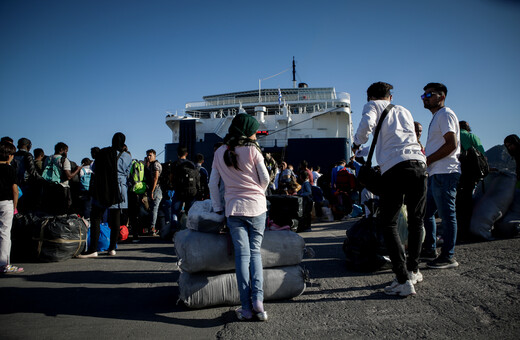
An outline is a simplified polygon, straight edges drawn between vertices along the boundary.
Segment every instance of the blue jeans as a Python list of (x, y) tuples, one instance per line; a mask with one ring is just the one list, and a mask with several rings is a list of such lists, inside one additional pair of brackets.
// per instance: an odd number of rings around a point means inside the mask
[(230, 230), (235, 252), (235, 262), (237, 282), (238, 286), (242, 309), (252, 311), (252, 301), (263, 301), (263, 268), (260, 250), (263, 238), (265, 228), (266, 214), (264, 213), (256, 217), (234, 216), (227, 217), (227, 224)]
[(437, 231), (435, 219), (435, 214), (438, 210), (439, 215), (442, 220), (443, 234), (444, 242), (441, 249), (441, 256), (447, 258), (452, 258), (454, 254), (455, 245), (457, 233), (457, 224), (455, 203), (457, 187), (460, 177), (460, 173), (451, 173), (449, 174), (438, 174), (430, 176), (428, 180), (428, 185), (426, 211), (424, 221), (424, 225), (426, 232), (425, 240), (423, 245), (423, 249), (432, 251), (436, 249), (436, 235)]
[(150, 200), (151, 214), (151, 219), (150, 223), (152, 229), (155, 229), (156, 222), (157, 220), (158, 212), (162, 198), (163, 197), (161, 187), (157, 186), (153, 194), (154, 199)]

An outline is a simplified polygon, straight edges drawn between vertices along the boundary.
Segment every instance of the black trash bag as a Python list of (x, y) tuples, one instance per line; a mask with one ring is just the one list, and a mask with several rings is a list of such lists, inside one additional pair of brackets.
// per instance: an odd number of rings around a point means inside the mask
[(39, 223), (35, 224), (33, 230), (33, 240), (37, 241), (36, 255), (39, 260), (47, 262), (54, 262), (63, 261), (74, 257), (80, 254), (86, 247), (88, 227), (82, 219), (75, 215), (62, 215), (60, 216), (44, 217), (39, 220)]
[(347, 237), (343, 244), (343, 250), (346, 256), (346, 263), (348, 268), (356, 271), (365, 272), (371, 272), (389, 268), (390, 264), (388, 260), (384, 256), (388, 255), (385, 244), (382, 231), (378, 224), (378, 217), (369, 216), (361, 219), (346, 232)]

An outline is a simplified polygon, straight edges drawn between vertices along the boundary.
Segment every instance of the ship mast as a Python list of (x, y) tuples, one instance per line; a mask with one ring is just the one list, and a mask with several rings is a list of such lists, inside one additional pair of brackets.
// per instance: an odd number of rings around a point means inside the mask
[(296, 88), (296, 81), (295, 72), (296, 74), (295, 67), (295, 60), (293, 55), (293, 60), (292, 64), (293, 72), (292, 70), (293, 76), (293, 88)]

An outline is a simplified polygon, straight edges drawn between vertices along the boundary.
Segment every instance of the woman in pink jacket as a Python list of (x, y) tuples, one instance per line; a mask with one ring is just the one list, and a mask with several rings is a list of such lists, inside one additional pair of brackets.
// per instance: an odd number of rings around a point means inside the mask
[[(250, 320), (254, 315), (261, 321), (267, 321), (267, 315), (263, 306), (263, 271), (260, 251), (266, 222), (266, 201), (265, 192), (269, 182), (269, 175), (260, 149), (256, 141), (256, 134), (259, 124), (256, 119), (247, 114), (238, 114), (234, 119), (224, 140), (225, 144), (215, 151), (209, 185), (213, 207), (216, 212), (225, 212), (235, 251), (235, 262), (237, 281), (242, 306), (235, 311), (239, 320)], [(221, 179), (225, 185), (225, 207), (222, 206), (218, 185)]]

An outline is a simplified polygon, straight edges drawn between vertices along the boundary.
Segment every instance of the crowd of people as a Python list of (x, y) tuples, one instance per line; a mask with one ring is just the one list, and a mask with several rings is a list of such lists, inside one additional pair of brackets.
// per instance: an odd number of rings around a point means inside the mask
[[(319, 165), (301, 161), (297, 169), (283, 160), (277, 162), (271, 154), (262, 152), (256, 140), (258, 121), (245, 113), (235, 116), (223, 143), (216, 144), (212, 172), (205, 170), (203, 154), (195, 155), (196, 162), (189, 161), (186, 147), (178, 147), (178, 159), (174, 162), (159, 163), (155, 149), (147, 150), (144, 160), (134, 159), (125, 145), (125, 135), (119, 132), (114, 134), (111, 145), (104, 148), (92, 147), (91, 158), (84, 158), (79, 165), (68, 159), (68, 146), (62, 142), (55, 144), (54, 155), (46, 156), (42, 149), (32, 150), (31, 140), (19, 138), (16, 149), (12, 138), (4, 137), (0, 144), (0, 267), (3, 273), (18, 273), (24, 270), (10, 263), (10, 231), (14, 214), (43, 213), (57, 215), (74, 213), (90, 221), (90, 245), (78, 258), (97, 258), (101, 223), (107, 220), (111, 233), (108, 255), (115, 255), (121, 225), (130, 225), (134, 243), (144, 234), (170, 237), (176, 231), (183, 216), (196, 200), (211, 199), (214, 211), (225, 215), (235, 251), (236, 270), (241, 306), (236, 312), (238, 318), (268, 320), (263, 306), (262, 269), (260, 249), (265, 228), (269, 226), (266, 195), (296, 195), (304, 198), (304, 216), (310, 219), (312, 210), (318, 220), (330, 211), (336, 220), (363, 214), (373, 214), (375, 201), (379, 209), (379, 218), (396, 279), (384, 289), (386, 294), (405, 296), (416, 294), (415, 285), (424, 280), (419, 268), (419, 258), (428, 259), (427, 267), (439, 269), (454, 268), (459, 265), (455, 258), (456, 237), (467, 237), (471, 212), (471, 196), (479, 179), (462, 170), (458, 154), (472, 148), (485, 153), (478, 137), (472, 133), (468, 122), (459, 121), (454, 111), (445, 106), (447, 87), (439, 83), (426, 84), (422, 97), (425, 108), (432, 113), (426, 145), (421, 144), (422, 127), (402, 105), (391, 105), (393, 86), (380, 81), (369, 86), (360, 124), (353, 139), (352, 159), (338, 161), (322, 173)], [(380, 131), (374, 151), (383, 182), (378, 197), (368, 190), (356, 178), (365, 161), (367, 148), (361, 148), (376, 131)], [(397, 219), (404, 203), (407, 209), (408, 246), (406, 254), (397, 229)], [(519, 176), (520, 138), (512, 134), (503, 141), (507, 149), (517, 162), (517, 177)], [(442, 246), (437, 254), (436, 213), (443, 220)]]

